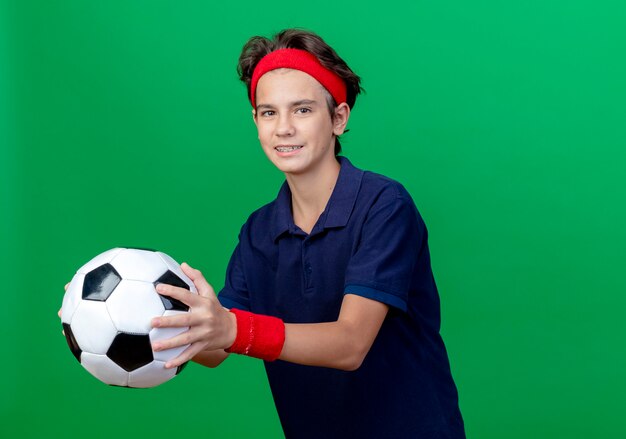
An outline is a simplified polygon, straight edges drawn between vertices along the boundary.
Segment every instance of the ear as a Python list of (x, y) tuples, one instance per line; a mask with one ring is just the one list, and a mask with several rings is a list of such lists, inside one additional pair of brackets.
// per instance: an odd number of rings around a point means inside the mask
[(252, 110), (252, 114), (253, 122), (254, 122), (256, 126), (257, 124), (256, 114), (256, 109), (253, 108)]
[(350, 115), (350, 109), (347, 103), (343, 102), (336, 107), (333, 119), (333, 134), (338, 136), (343, 134), (347, 125)]

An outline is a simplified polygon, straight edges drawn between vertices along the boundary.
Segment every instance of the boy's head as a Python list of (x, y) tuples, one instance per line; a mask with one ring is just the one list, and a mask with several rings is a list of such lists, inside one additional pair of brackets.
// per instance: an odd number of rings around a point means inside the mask
[[(256, 82), (259, 78), (259, 70), (266, 71), (281, 63), (289, 60), (294, 54), (297, 63), (302, 63), (303, 68), (291, 67), (309, 73), (323, 85), (330, 117), (333, 119), (337, 106), (343, 102), (337, 102), (338, 99), (346, 102), (349, 107), (353, 108), (357, 95), (361, 92), (360, 79), (337, 54), (334, 50), (317, 35), (308, 31), (296, 29), (288, 29), (280, 32), (271, 39), (259, 36), (251, 37), (242, 49), (237, 68), (241, 81), (246, 84), (249, 99), (254, 108), (256, 98), (255, 94)], [(338, 137), (335, 137), (335, 156), (341, 152), (341, 145)], [(292, 53), (280, 49), (298, 49)], [(270, 57), (265, 56), (278, 51)], [(299, 51), (309, 52), (307, 54)]]

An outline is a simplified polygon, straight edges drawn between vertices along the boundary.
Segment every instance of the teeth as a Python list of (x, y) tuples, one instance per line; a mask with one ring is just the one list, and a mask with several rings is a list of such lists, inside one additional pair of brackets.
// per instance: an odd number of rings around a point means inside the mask
[(289, 147), (276, 147), (276, 150), (280, 152), (290, 152), (300, 148), (303, 146), (291, 146)]

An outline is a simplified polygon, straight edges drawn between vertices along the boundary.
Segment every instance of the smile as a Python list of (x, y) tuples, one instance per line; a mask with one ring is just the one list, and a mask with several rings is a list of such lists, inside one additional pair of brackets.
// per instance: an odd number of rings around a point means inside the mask
[(274, 148), (279, 152), (291, 152), (302, 148), (302, 145), (295, 145), (291, 146), (278, 146)]

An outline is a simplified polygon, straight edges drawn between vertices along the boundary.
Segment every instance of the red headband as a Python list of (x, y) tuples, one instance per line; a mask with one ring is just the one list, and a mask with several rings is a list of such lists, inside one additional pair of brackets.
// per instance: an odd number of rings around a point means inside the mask
[(298, 49), (286, 48), (271, 52), (263, 57), (258, 63), (253, 72), (250, 88), (250, 100), (253, 108), (256, 108), (255, 95), (257, 84), (260, 78), (269, 71), (281, 68), (288, 68), (302, 71), (310, 75), (318, 81), (331, 95), (337, 104), (346, 102), (347, 96), (346, 85), (342, 79), (336, 74), (330, 70), (324, 67), (314, 55), (306, 51)]

